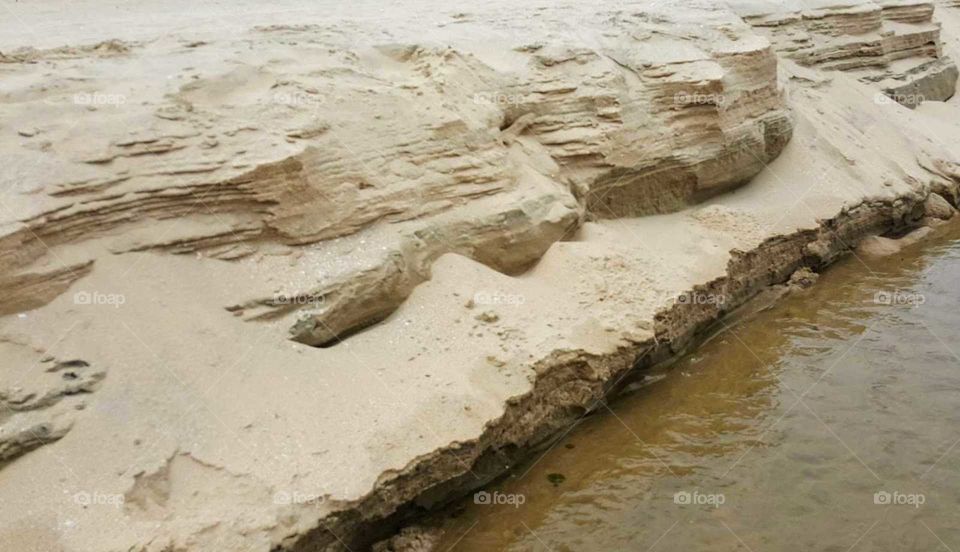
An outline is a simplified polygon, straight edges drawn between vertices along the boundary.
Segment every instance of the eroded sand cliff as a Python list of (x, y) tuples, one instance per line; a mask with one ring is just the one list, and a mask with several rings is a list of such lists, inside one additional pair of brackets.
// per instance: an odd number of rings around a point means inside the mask
[[(239, 3), (206, 11), (97, 3), (15, 5), (0, 37), (0, 406), (0, 539), (26, 551), (360, 549), (385, 536), (406, 516), (478, 487), (592, 409), (628, 371), (670, 357), (712, 321), (800, 269), (819, 269), (869, 236), (906, 230), (954, 213), (960, 179), (960, 122), (955, 98), (960, 5), (890, 0), (882, 2), (535, 2), (521, 6), (494, 1), (469, 9), (422, 1), (398, 7)], [(96, 25), (81, 16), (99, 8)]]

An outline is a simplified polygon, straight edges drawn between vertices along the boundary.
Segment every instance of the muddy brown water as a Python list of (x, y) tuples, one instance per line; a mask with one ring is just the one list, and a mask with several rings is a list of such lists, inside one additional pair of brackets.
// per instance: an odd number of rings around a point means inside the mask
[(449, 513), (440, 550), (662, 551), (854, 551), (859, 550), (960, 551), (960, 303), (960, 225), (955, 221), (935, 238), (891, 258), (872, 260), (849, 257), (826, 271), (814, 288), (786, 297), (768, 309), (726, 327), (691, 354), (646, 374), (642, 381), (572, 429), (548, 450)]

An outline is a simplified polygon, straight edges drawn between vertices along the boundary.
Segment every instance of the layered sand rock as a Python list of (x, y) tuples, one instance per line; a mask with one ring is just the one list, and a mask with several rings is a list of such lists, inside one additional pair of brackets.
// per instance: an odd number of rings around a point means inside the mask
[(820, 69), (845, 71), (864, 82), (876, 85), (889, 99), (913, 108), (923, 101), (942, 101), (953, 97), (958, 75), (956, 64), (943, 50), (940, 24), (933, 19), (935, 6), (934, 2), (914, 0), (871, 0), (764, 2), (737, 0), (731, 3), (732, 8), (748, 22), (770, 38), (779, 53), (803, 65)]
[[(456, 33), (442, 32), (430, 43), (379, 43), (371, 27), (347, 38), (319, 25), (267, 25), (218, 46), (173, 38), (150, 46), (111, 42), (88, 47), (17, 51), (4, 57), (10, 75), (25, 80), (7, 93), (18, 105), (10, 114), (8, 186), (21, 192), (2, 238), (3, 286), (19, 295), (45, 281), (58, 281), (58, 290), (82, 275), (94, 255), (80, 259), (70, 272), (44, 266), (47, 249), (96, 239), (113, 254), (153, 250), (227, 260), (294, 253), (310, 275), (266, 291), (224, 306), (246, 319), (286, 317), (307, 310), (290, 324), (294, 340), (321, 346), (388, 316), (416, 285), (429, 278), (429, 265), (443, 253), (458, 252), (503, 272), (515, 273), (529, 267), (551, 244), (569, 235), (583, 217), (610, 218), (667, 212), (746, 182), (781, 151), (792, 130), (776, 81), (776, 61), (768, 43), (726, 11), (693, 8), (664, 20), (660, 11), (611, 11), (580, 21), (578, 40), (562, 18), (545, 21), (538, 33), (517, 33), (518, 20), (456, 19)], [(77, 83), (57, 77), (33, 77), (37, 62), (98, 76)], [(352, 263), (341, 260), (363, 233), (385, 247)], [(159, 67), (175, 81), (158, 88), (151, 77)], [(348, 246), (303, 247), (347, 239)], [(262, 53), (230, 52), (241, 43)], [(52, 295), (35, 293), (37, 302)]]
[[(89, 45), (0, 43), (0, 156), (4, 166), (0, 218), (0, 421), (0, 541), (43, 550), (310, 550), (366, 547), (420, 506), (433, 506), (478, 486), (592, 408), (628, 370), (678, 353), (697, 331), (767, 286), (786, 282), (797, 269), (823, 267), (866, 236), (917, 225), (934, 190), (956, 205), (960, 169), (955, 104), (921, 104), (914, 112), (875, 97), (898, 83), (947, 99), (954, 91), (936, 17), (930, 3), (718, 7), (709, 3), (485, 3), (469, 12), (430, 2), (407, 3), (401, 12), (362, 2), (349, 12), (273, 3), (267, 11), (242, 3), (184, 30), (173, 10), (152, 16), (148, 5), (131, 5), (136, 27), (70, 30)], [(19, 14), (24, 25), (48, 25), (41, 12)]]

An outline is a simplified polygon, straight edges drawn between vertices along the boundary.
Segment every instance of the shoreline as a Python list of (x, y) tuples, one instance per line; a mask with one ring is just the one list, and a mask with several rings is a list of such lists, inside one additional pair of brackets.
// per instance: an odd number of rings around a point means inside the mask
[[(327, 521), (316, 537), (306, 535), (290, 549), (298, 552), (319, 549), (344, 541), (333, 535), (362, 535), (358, 540), (344, 543), (351, 549), (365, 549), (379, 541), (388, 547), (391, 534), (404, 527), (417, 527), (417, 520), (440, 513), (436, 506), (444, 507), (465, 497), (535, 456), (547, 443), (558, 441), (581, 420), (595, 411), (609, 398), (615, 395), (630, 376), (687, 354), (705, 331), (751, 301), (764, 291), (788, 284), (795, 273), (809, 268), (818, 274), (845, 255), (855, 255), (856, 244), (866, 237), (898, 233), (922, 228), (917, 210), (927, 200), (905, 195), (890, 202), (863, 204), (824, 222), (818, 230), (799, 231), (793, 235), (772, 237), (756, 248), (730, 261), (731, 269), (728, 275), (692, 289), (688, 293), (717, 292), (732, 299), (730, 309), (712, 310), (683, 305), (658, 313), (656, 337), (608, 356), (595, 358), (569, 353), (541, 361), (534, 390), (525, 396), (512, 398), (507, 412), (474, 443), (461, 443), (418, 461), (389, 481), (380, 483), (380, 492), (389, 496), (404, 495), (404, 486), (417, 487), (423, 485), (417, 478), (434, 478), (448, 470), (460, 471), (458, 464), (471, 456), (470, 447), (483, 449), (471, 466), (471, 474), (453, 475), (403, 503), (388, 518), (374, 519), (353, 526), (350, 516), (365, 517), (365, 511), (378, 511), (376, 491), (370, 499), (375, 505), (362, 504), (343, 515), (348, 519)], [(570, 401), (559, 389), (576, 384), (589, 387), (585, 400)], [(525, 425), (517, 420), (528, 420), (531, 415), (539, 420), (532, 425)], [(469, 482), (478, 471), (483, 483)], [(415, 511), (412, 515), (402, 513), (404, 509)], [(381, 532), (385, 525), (396, 529)], [(746, 286), (742, 280), (756, 282)]]
[[(712, 527), (724, 531), (713, 516), (715, 509), (693, 510), (677, 500), (677, 493), (725, 498), (726, 523), (755, 550), (762, 540), (777, 549), (792, 542), (836, 544), (845, 549), (857, 536), (836, 530), (853, 524), (863, 530), (872, 523), (871, 483), (886, 488), (908, 488), (913, 479), (899, 468), (908, 464), (923, 472), (936, 462), (939, 474), (922, 479), (933, 530), (940, 535), (951, 527), (949, 509), (940, 510), (944, 497), (957, 492), (943, 487), (952, 472), (942, 451), (954, 441), (941, 441), (952, 425), (934, 414), (934, 429), (917, 429), (924, 445), (894, 464), (881, 445), (897, 439), (887, 426), (870, 423), (878, 416), (896, 417), (901, 429), (927, 420), (892, 415), (887, 408), (930, 413), (925, 401), (915, 402), (915, 384), (934, 396), (944, 381), (930, 375), (936, 365), (942, 378), (954, 377), (955, 360), (936, 334), (953, 326), (934, 323), (952, 315), (951, 269), (956, 267), (960, 220), (955, 218), (925, 239), (888, 256), (845, 255), (818, 274), (815, 285), (779, 286), (760, 294), (707, 330), (680, 356), (624, 379), (630, 384), (547, 449), (483, 489), (406, 528), (383, 546), (397, 550), (397, 543), (435, 543), (434, 550), (526, 549), (544, 543), (555, 550), (567, 544), (606, 549), (647, 548), (679, 518), (694, 521), (658, 544), (673, 549), (688, 547)], [(876, 545), (899, 530), (935, 539), (915, 521), (895, 515), (892, 526), (871, 535)], [(800, 502), (814, 509), (798, 528), (768, 512), (771, 494), (779, 512)], [(845, 504), (852, 518), (837, 517), (811, 506), (822, 495)], [(816, 413), (794, 412), (800, 398)], [(884, 481), (878, 481), (839, 440)], [(829, 461), (831, 467), (818, 472), (813, 464)], [(877, 394), (899, 397), (903, 402), (878, 399)], [(914, 350), (927, 362), (909, 362)], [(950, 407), (946, 395), (934, 410)], [(813, 479), (816, 483), (804, 491), (794, 490)], [(900, 385), (883, 385), (898, 376)], [(814, 524), (824, 530), (806, 534)], [(897, 303), (897, 296), (917, 303)], [(896, 351), (884, 350), (892, 343), (899, 345)], [(928, 329), (915, 321), (933, 322)], [(848, 406), (853, 399), (863, 410)], [(768, 523), (778, 527), (771, 536)]]
[[(366, 549), (427, 509), (439, 507), (489, 482), (599, 406), (629, 375), (681, 354), (722, 317), (772, 286), (806, 280), (872, 235), (896, 236), (954, 214), (960, 195), (960, 115), (951, 50), (960, 31), (960, 9), (942, 4), (851, 0), (858, 8), (757, 14), (769, 8), (748, 2), (674, 7), (644, 0), (597, 6), (552, 0), (521, 6), (494, 0), (468, 13), (423, 0), (399, 8), (371, 3), (354, 14), (324, 0), (307, 18), (289, 21), (290, 0), (275, 0), (276, 13), (257, 26), (254, 12), (202, 31), (160, 31), (199, 9), (152, 20), (142, 6), (125, 7), (146, 19), (111, 38), (109, 21), (55, 37), (74, 45), (1, 52), (0, 161), (11, 168), (0, 179), (0, 405), (7, 408), (0, 425), (0, 540), (15, 548), (76, 552), (244, 549), (249, 552)], [(898, 242), (870, 239), (877, 251), (894, 251)], [(334, 12), (350, 25), (323, 20)]]

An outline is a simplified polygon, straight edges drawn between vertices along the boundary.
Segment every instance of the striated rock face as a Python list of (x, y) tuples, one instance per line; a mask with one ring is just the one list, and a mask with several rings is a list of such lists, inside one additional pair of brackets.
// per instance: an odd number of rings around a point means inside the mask
[[(533, 34), (517, 32), (518, 21), (461, 20), (449, 46), (409, 42), (381, 43), (368, 27), (348, 41), (322, 26), (262, 25), (223, 47), (227, 60), (211, 59), (208, 45), (169, 39), (150, 46), (114, 41), (90, 47), (16, 51), (4, 58), (9, 75), (28, 82), (35, 63), (45, 63), (101, 75), (79, 83), (51, 76), (7, 89), (7, 124), (18, 131), (4, 136), (4, 185), (19, 193), (0, 240), (0, 289), (10, 289), (0, 310), (13, 313), (24, 304), (42, 304), (84, 274), (98, 254), (80, 254), (72, 268), (32, 268), (51, 264), (49, 249), (94, 240), (111, 254), (145, 251), (192, 254), (229, 261), (292, 254), (294, 269), (283, 286), (224, 305), (245, 321), (288, 317), (292, 339), (320, 346), (387, 317), (430, 274), (429, 265), (443, 253), (460, 253), (506, 273), (522, 272), (553, 243), (569, 236), (583, 218), (613, 218), (670, 212), (746, 182), (778, 155), (793, 130), (777, 82), (777, 61), (770, 45), (730, 12), (714, 8), (695, 8), (677, 13), (654, 4), (635, 10), (608, 10), (584, 16), (582, 37), (568, 36), (567, 21), (552, 18)], [(178, 77), (158, 90), (144, 65), (160, 65)], [(255, 45), (260, 54), (233, 54), (228, 48), (238, 43)], [(485, 40), (509, 32), (491, 56)], [(357, 245), (373, 241), (385, 246), (357, 255)]]
[(776, 60), (767, 40), (754, 36), (739, 20), (703, 11), (675, 17), (655, 12), (618, 15), (611, 22), (624, 33), (601, 50), (538, 45), (524, 49), (534, 51), (529, 73), (522, 83), (508, 87), (504, 97), (518, 100), (506, 111), (506, 123), (545, 147), (590, 213), (597, 218), (614, 218), (669, 212), (745, 182), (776, 156), (790, 138), (791, 128), (777, 84)]
[(72, 427), (74, 419), (87, 404), (81, 396), (94, 392), (106, 375), (105, 370), (93, 368), (84, 360), (72, 360), (60, 361), (49, 355), (39, 355), (23, 345), (4, 340), (0, 344), (0, 351), (4, 356), (0, 369), (1, 382), (0, 393), (0, 468), (8, 461), (39, 447), (62, 438)]
[[(406, 517), (475, 489), (598, 404), (626, 372), (681, 352), (696, 333), (772, 284), (810, 285), (819, 270), (872, 234), (907, 231), (921, 221), (949, 215), (960, 196), (960, 123), (955, 104), (875, 101), (905, 91), (931, 99), (952, 97), (955, 76), (936, 17), (960, 22), (959, 9), (920, 2), (840, 3), (601, 2), (492, 0), (465, 8), (431, 0), (350, 3), (239, 0), (202, 7), (172, 0), (159, 10), (135, 1), (105, 8), (98, 0), (24, 10), (12, 4), (19, 21), (40, 31), (31, 41), (0, 28), (0, 468), (0, 542), (15, 549), (160, 552), (175, 550), (305, 550), (429, 549), (437, 539), (428, 529), (390, 534)], [(86, 25), (92, 4), (105, 19)]]
[(737, 0), (731, 3), (732, 8), (748, 22), (769, 37), (779, 52), (803, 65), (825, 70), (845, 71), (864, 82), (875, 85), (893, 100), (912, 108), (923, 101), (943, 101), (953, 96), (958, 75), (956, 63), (944, 54), (940, 35), (941, 27), (933, 19), (935, 5), (932, 1), (908, 0), (870, 0), (771, 2)]

